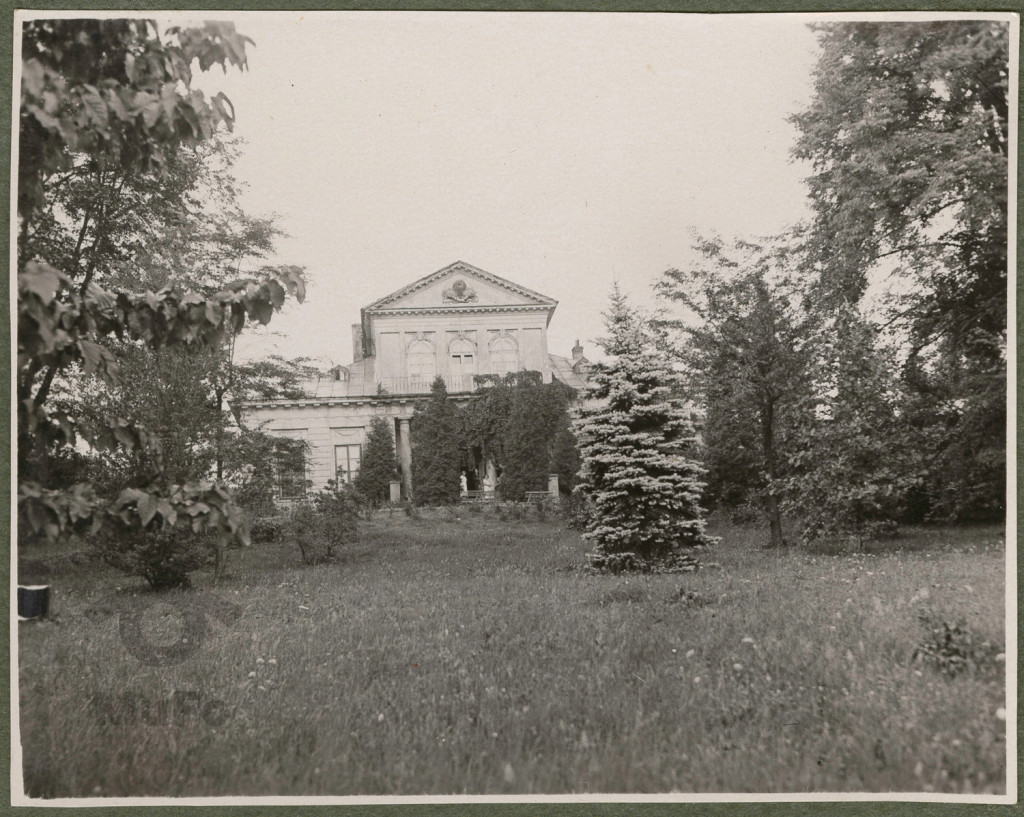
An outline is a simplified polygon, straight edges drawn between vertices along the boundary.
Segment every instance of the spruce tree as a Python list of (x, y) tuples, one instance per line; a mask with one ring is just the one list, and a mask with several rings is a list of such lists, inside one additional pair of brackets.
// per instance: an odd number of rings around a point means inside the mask
[(590, 561), (595, 568), (611, 571), (629, 570), (659, 572), (696, 570), (697, 561), (690, 551), (713, 542), (705, 533), (705, 522), (700, 502), (703, 470), (693, 458), (696, 434), (683, 401), (675, 396), (679, 378), (656, 351), (648, 323), (631, 307), (616, 285), (611, 296), (611, 309), (605, 316), (610, 337), (601, 343), (612, 362), (597, 366), (587, 404), (581, 411), (576, 427), (582, 461), (579, 490), (591, 501), (583, 537), (597, 545)]
[(460, 477), (462, 457), (457, 431), (455, 407), (450, 403), (443, 378), (437, 377), (432, 384), (430, 397), (416, 408), (411, 422), (413, 498), (418, 505), (440, 505), (457, 503), (460, 493)]
[(396, 461), (394, 440), (391, 428), (392, 422), (390, 418), (373, 417), (362, 454), (360, 469), (354, 480), (354, 486), (363, 499), (376, 508), (388, 501), (390, 483), (397, 477)]

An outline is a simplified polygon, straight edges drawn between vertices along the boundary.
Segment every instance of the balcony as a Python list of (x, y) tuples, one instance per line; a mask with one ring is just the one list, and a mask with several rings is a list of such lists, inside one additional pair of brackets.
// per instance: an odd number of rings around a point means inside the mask
[[(420, 394), (426, 394), (430, 392), (433, 379), (400, 377), (402, 378), (382, 378), (379, 382), (378, 388), (380, 393), (399, 395)], [(479, 387), (475, 380), (475, 375), (464, 375), (462, 376), (449, 376), (444, 378), (447, 391), (451, 394), (477, 391)]]

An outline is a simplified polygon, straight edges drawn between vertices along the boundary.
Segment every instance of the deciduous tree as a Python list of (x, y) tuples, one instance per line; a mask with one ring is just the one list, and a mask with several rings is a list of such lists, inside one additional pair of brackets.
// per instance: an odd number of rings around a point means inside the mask
[(877, 342), (878, 329), (863, 318), (852, 305), (836, 311), (808, 335), (812, 391), (807, 394), (784, 453), (787, 459), (785, 504), (803, 525), (802, 538), (806, 541), (824, 536), (853, 535), (860, 541), (882, 533), (895, 531), (897, 521), (905, 515), (907, 500), (920, 481), (921, 452), (915, 452), (899, 414), (899, 395), (895, 366)]
[(703, 428), (704, 448), (716, 499), (724, 505), (739, 505), (753, 500), (768, 516), (771, 546), (785, 545), (781, 509), (781, 480), (785, 474), (785, 440), (809, 387), (809, 363), (801, 312), (799, 286), (786, 276), (790, 263), (786, 249), (739, 241), (729, 248), (719, 239), (697, 241), (697, 258), (691, 267), (666, 271), (658, 285), (659, 294), (683, 311), (665, 323), (680, 331), (678, 352), (689, 376), (687, 386), (706, 411)]
[[(244, 541), (247, 535), (226, 488), (205, 482), (157, 484), (124, 490), (115, 500), (99, 497), (87, 483), (63, 491), (48, 485), (47, 455), (83, 436), (96, 450), (123, 447), (159, 451), (156, 436), (122, 418), (109, 417), (98, 427), (89, 428), (71, 413), (46, 408), (55, 377), (75, 366), (117, 382), (118, 364), (103, 341), (114, 337), (158, 348), (216, 346), (251, 319), (265, 324), (290, 292), (301, 300), (305, 291), (300, 269), (288, 267), (265, 271), (262, 280), (237, 281), (208, 292), (161, 290), (142, 292), (118, 291), (99, 286), (90, 265), (60, 269), (68, 257), (43, 258), (31, 256), (31, 237), (47, 211), (47, 190), (55, 175), (83, 167), (90, 173), (130, 174), (162, 171), (181, 148), (210, 138), (221, 121), (230, 125), (234, 114), (223, 94), (208, 100), (191, 85), (194, 59), (203, 71), (215, 64), (245, 68), (245, 40), (230, 24), (208, 23), (199, 28), (170, 28), (162, 36), (153, 22), (144, 20), (34, 20), (24, 26), (18, 174), (19, 240), (30, 252), (18, 255), (18, 356), (19, 530), (27, 537), (57, 538), (71, 529), (100, 529), (109, 522), (147, 529), (179, 525), (217, 530), (220, 544), (232, 536)], [(95, 236), (97, 253), (103, 246), (103, 235)]]
[(888, 320), (904, 339), (907, 350), (904, 381), (908, 401), (903, 413), (914, 416), (921, 443), (930, 445), (933, 456), (927, 491), (931, 514), (963, 517), (1002, 513), (1005, 484), (1005, 386), (1007, 310), (1007, 236), (1009, 31), (1007, 23), (992, 21), (935, 21), (890, 23), (852, 22), (817, 26), (821, 48), (812, 103), (793, 119), (800, 132), (794, 156), (811, 162), (810, 192), (814, 215), (806, 241), (809, 264), (815, 275), (815, 301), (830, 306), (859, 303), (874, 276), (899, 279)]

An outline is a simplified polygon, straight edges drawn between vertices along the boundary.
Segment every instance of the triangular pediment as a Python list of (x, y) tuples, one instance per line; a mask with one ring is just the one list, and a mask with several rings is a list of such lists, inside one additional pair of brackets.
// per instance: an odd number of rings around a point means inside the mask
[(552, 299), (493, 274), (463, 262), (458, 261), (414, 282), (366, 307), (364, 311), (370, 312), (401, 309), (462, 309), (476, 307), (515, 306), (531, 306), (543, 308), (553, 308), (557, 302)]

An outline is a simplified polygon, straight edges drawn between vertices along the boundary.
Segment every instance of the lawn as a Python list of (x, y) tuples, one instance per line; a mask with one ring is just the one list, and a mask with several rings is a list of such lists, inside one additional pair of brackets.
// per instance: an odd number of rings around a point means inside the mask
[[(22, 570), (56, 587), (53, 619), (19, 624), (21, 725), (26, 789), (33, 796), (446, 794), (887, 791), (1003, 793), (1005, 784), (1004, 604), (1005, 547), (1001, 527), (917, 530), (870, 552), (765, 551), (751, 530), (719, 526), (720, 544), (704, 556), (709, 565), (696, 574), (641, 577), (589, 575), (581, 571), (587, 549), (577, 534), (550, 520), (501, 520), (491, 510), (415, 519), (387, 513), (364, 525), (364, 537), (331, 566), (305, 567), (295, 547), (282, 543), (233, 552), (228, 578), (217, 587), (200, 574), (192, 591), (158, 595), (106, 568), (33, 553)], [(993, 644), (987, 656), (953, 677), (912, 655), (928, 634), (920, 615), (935, 622), (965, 620), (967, 637)], [(219, 610), (179, 658), (156, 667), (136, 659), (119, 633), (117, 605), (129, 605), (146, 644), (176, 642), (181, 632), (180, 602), (189, 610)]]

